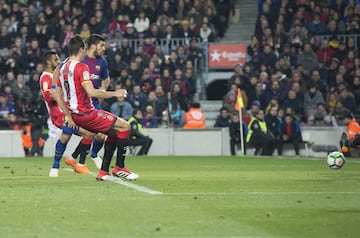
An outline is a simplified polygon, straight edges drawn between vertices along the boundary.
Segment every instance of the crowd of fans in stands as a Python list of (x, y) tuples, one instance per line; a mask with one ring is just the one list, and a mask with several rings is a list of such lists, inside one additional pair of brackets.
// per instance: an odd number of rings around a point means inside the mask
[[(187, 111), (195, 91), (196, 82), (194, 77), (196, 69), (196, 61), (203, 57), (203, 51), (198, 42), (211, 42), (223, 37), (228, 25), (228, 17), (232, 8), (232, 0), (175, 0), (91, 0), (75, 1), (65, 0), (43, 1), (14, 1), (0, 0), (0, 127), (20, 128), (20, 121), (39, 121), (38, 116), (34, 117), (35, 106), (42, 103), (38, 82), (43, 69), (41, 60), (43, 51), (51, 49), (57, 51), (61, 59), (67, 58), (67, 42), (75, 34), (79, 34), (85, 39), (94, 33), (106, 35), (108, 39), (106, 56), (112, 81), (110, 90), (120, 87), (126, 88), (130, 94), (125, 103), (132, 109), (139, 108), (144, 114), (144, 126), (152, 127), (160, 125), (166, 117), (171, 118), (166, 121), (181, 127), (182, 121), (180, 111)], [(114, 110), (121, 116), (127, 117), (123, 108), (123, 103), (114, 99), (101, 102), (105, 110)], [(171, 39), (185, 39), (185, 44), (173, 46)], [(161, 40), (168, 40), (165, 47), (157, 43)], [(46, 121), (46, 114), (42, 120)]]
[(256, 110), (263, 109), (267, 114), (272, 106), (276, 105), (281, 119), (286, 114), (290, 114), (300, 123), (304, 125), (321, 126), (325, 125), (332, 126), (341, 125), (339, 117), (347, 108), (359, 118), (360, 108), (360, 30), (359, 26), (360, 18), (360, 1), (348, 1), (336, 0), (320, 5), (318, 1), (311, 0), (305, 1), (278, 0), (268, 1), (259, 1), (259, 10), (254, 33), (248, 46), (247, 51), (249, 59), (245, 65), (236, 64), (234, 75), (229, 79), (228, 86), (229, 91), (224, 98), (224, 106), (233, 114), (237, 88), (240, 87), (247, 110), (243, 115), (245, 120), (251, 117)]
[[(102, 101), (103, 108), (126, 118), (130, 109), (139, 108), (144, 114), (144, 127), (157, 127), (169, 122), (181, 128), (183, 111), (187, 111), (195, 93), (196, 81), (196, 61), (203, 57), (204, 51), (201, 43), (215, 41), (224, 36), (228, 25), (229, 14), (233, 13), (234, 0), (119, 0), (73, 1), (65, 0), (43, 1), (12, 1), (0, 0), (0, 115), (2, 126), (20, 128), (20, 120), (39, 121), (40, 112), (47, 111), (40, 107), (41, 98), (38, 81), (43, 69), (41, 58), (44, 50), (52, 49), (57, 51), (63, 60), (67, 55), (66, 43), (71, 36), (78, 33), (86, 39), (93, 33), (105, 34), (108, 38), (106, 55), (112, 81), (110, 90), (122, 87), (129, 91), (129, 96), (124, 103), (115, 99)], [(244, 101), (249, 113), (243, 115), (250, 117), (257, 108), (264, 109), (266, 113), (273, 104), (277, 105), (280, 113), (291, 113), (297, 121), (313, 125), (333, 125), (336, 121), (336, 116), (347, 108), (359, 115), (360, 84), (359, 35), (360, 1), (340, 0), (332, 0), (326, 5), (321, 5), (313, 0), (259, 0), (259, 12), (251, 42), (248, 46), (249, 61), (244, 65), (236, 64), (234, 74), (229, 80), (228, 87), (229, 91), (224, 97), (224, 105), (233, 114), (237, 87), (241, 88)], [(170, 40), (179, 38), (187, 39), (183, 45), (172, 45)], [(164, 39), (169, 41), (165, 46), (157, 43)]]

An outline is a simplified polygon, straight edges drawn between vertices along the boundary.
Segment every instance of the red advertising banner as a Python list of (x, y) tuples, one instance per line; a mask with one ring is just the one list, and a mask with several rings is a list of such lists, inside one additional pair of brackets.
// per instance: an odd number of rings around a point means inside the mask
[(245, 64), (246, 62), (247, 46), (244, 44), (209, 44), (208, 49), (209, 54), (208, 57), (208, 65), (210, 69), (212, 67), (217, 68), (230, 68), (234, 67), (237, 63)]

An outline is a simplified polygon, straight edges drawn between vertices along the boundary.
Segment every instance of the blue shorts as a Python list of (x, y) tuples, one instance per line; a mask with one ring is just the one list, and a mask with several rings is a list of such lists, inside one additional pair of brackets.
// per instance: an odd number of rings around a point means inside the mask
[(91, 98), (94, 108), (98, 110), (102, 110), (101, 109), (99, 102), (97, 98)]
[(79, 127), (77, 126), (74, 128), (69, 127), (68, 122), (68, 118), (65, 116), (62, 128), (62, 132), (63, 134), (71, 136), (71, 135), (76, 134), (79, 132)]

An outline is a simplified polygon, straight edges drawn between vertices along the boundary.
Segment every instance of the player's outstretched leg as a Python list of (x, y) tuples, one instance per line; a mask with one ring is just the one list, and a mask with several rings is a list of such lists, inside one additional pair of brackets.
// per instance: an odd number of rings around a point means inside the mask
[(104, 145), (104, 154), (101, 167), (98, 174), (96, 178), (98, 180), (106, 180), (107, 177), (110, 176), (109, 169), (113, 155), (116, 149), (116, 138), (112, 137), (107, 137), (107, 138)]
[(117, 133), (117, 138), (116, 142), (117, 150), (117, 158), (115, 166), (113, 170), (112, 169), (112, 174), (115, 176), (124, 178), (130, 180), (135, 180), (139, 178), (139, 175), (136, 174), (132, 172), (125, 167), (125, 160), (128, 144), (130, 132), (129, 130), (127, 131), (122, 131)]

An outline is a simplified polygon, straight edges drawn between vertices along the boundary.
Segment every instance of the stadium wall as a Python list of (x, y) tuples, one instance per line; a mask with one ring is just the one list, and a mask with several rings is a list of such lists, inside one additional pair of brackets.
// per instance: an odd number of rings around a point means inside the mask
[[(155, 129), (143, 129), (144, 134), (149, 135), (154, 141), (149, 153), (149, 155), (161, 156), (174, 155), (202, 155), (206, 156), (217, 155), (230, 155), (229, 136), (228, 128), (220, 128), (193, 130), (166, 128), (157, 128)], [(304, 140), (313, 142), (317, 144), (327, 144), (338, 145), (341, 133), (345, 128), (325, 127), (303, 127), (302, 132)], [(20, 131), (6, 131), (0, 131), (0, 157), (23, 157), (24, 153), (21, 140)], [(44, 156), (53, 156), (55, 145), (59, 132), (49, 137), (46, 142), (44, 150)], [(78, 136), (73, 136), (65, 152), (65, 155), (71, 153), (77, 145), (80, 139)], [(325, 153), (315, 153), (309, 148), (305, 152), (305, 147), (301, 147), (301, 155), (307, 156), (322, 157)], [(284, 148), (284, 155), (294, 155), (293, 147), (289, 145)], [(253, 151), (249, 150), (247, 154), (252, 155)], [(103, 151), (98, 155), (103, 155)], [(240, 154), (240, 148), (237, 153)]]

